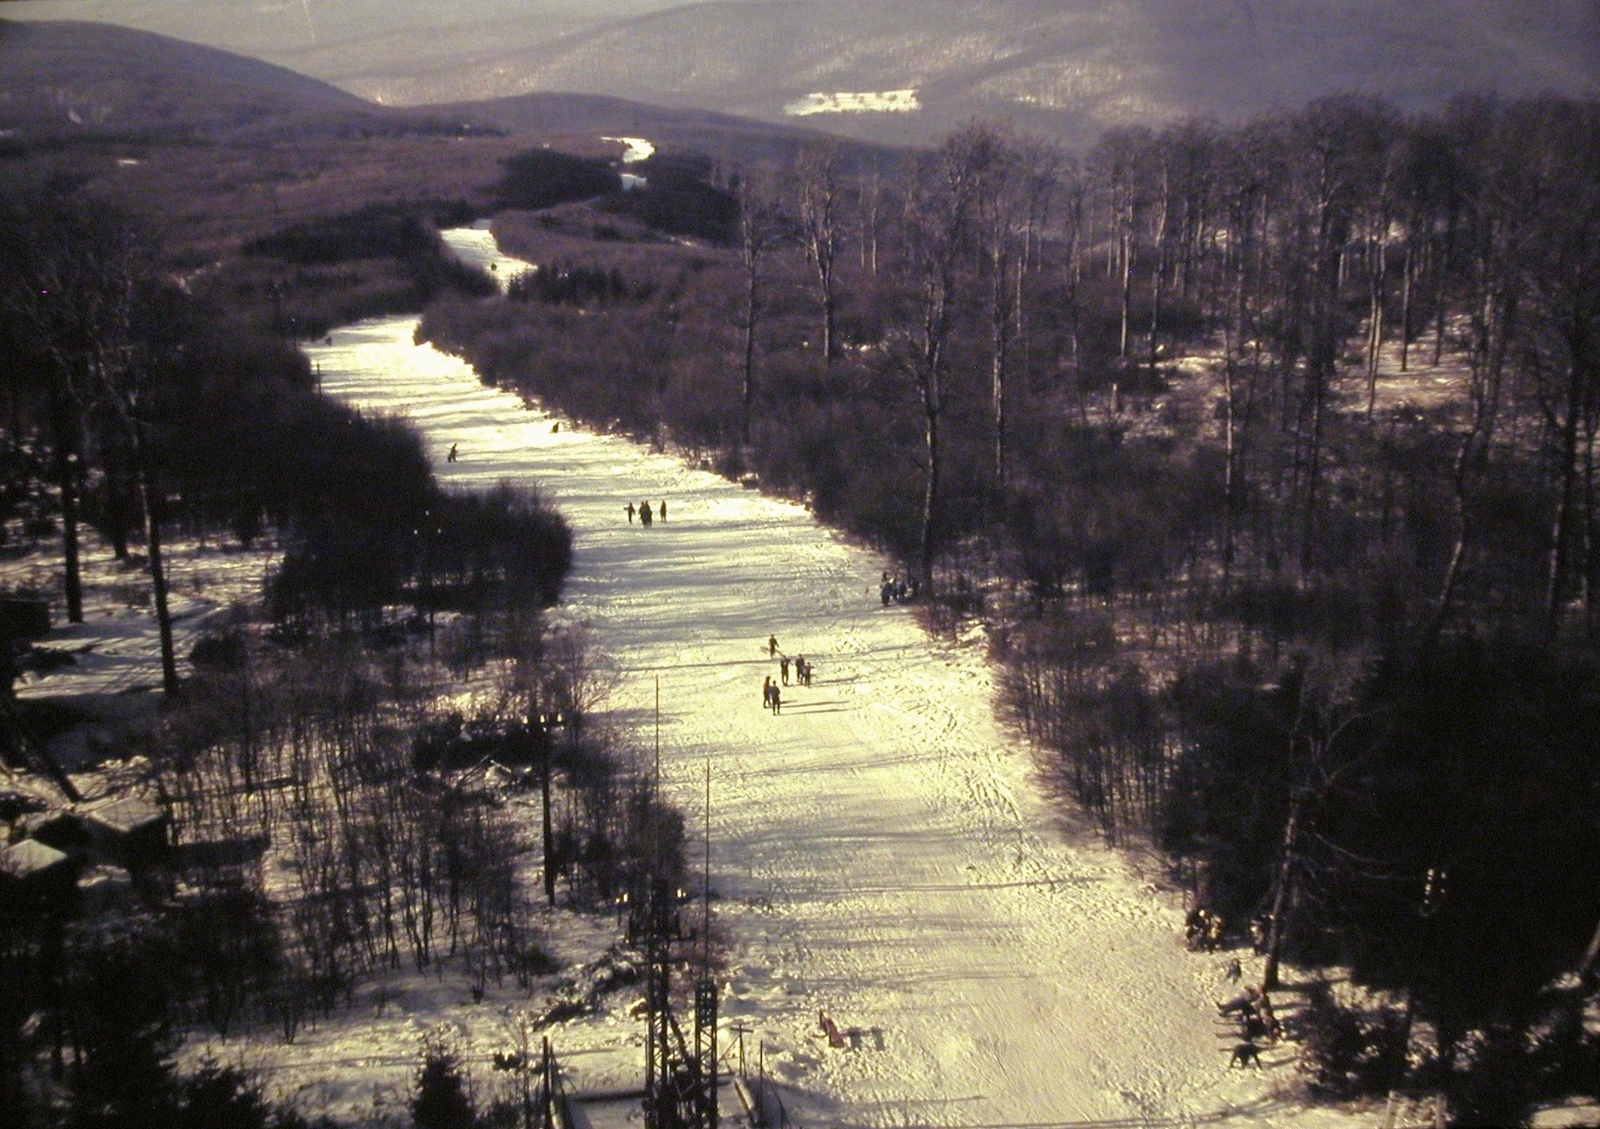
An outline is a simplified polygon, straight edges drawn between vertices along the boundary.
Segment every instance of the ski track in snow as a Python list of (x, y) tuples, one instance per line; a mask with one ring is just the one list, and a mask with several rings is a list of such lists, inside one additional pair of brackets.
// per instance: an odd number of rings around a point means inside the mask
[[(656, 675), (661, 680), (663, 773), (695, 836), (703, 821), (702, 772), (713, 769), (712, 872), (719, 928), (729, 941), (724, 1017), (754, 1028), (767, 1046), (768, 1071), (797, 1088), (791, 1109), (809, 1123), (984, 1125), (1200, 1115), (1247, 1105), (1246, 1121), (1288, 1112), (1265, 1095), (1270, 1077), (1229, 1070), (1211, 1001), (1233, 990), (1220, 977), (1226, 958), (1184, 952), (1178, 900), (1155, 892), (1122, 855), (1069, 839), (1032, 778), (1028, 750), (992, 718), (993, 679), (979, 647), (933, 642), (902, 607), (880, 607), (876, 585), (885, 562), (820, 525), (810, 514), (616, 437), (590, 433), (481, 383), (467, 363), (412, 342), (417, 319), (394, 316), (345, 327), (306, 351), (320, 367), (324, 390), (366, 410), (407, 417), (421, 432), (442, 483), (482, 489), (503, 480), (536, 485), (564, 514), (575, 532), (574, 568), (563, 601), (625, 673), (608, 706), (649, 741)], [(816, 666), (813, 687), (785, 687), (781, 717), (761, 708), (759, 683), (779, 666), (765, 654), (768, 634)], [(463, 258), (495, 263), (502, 280), (522, 265), (496, 252), (487, 231), (446, 233)], [(863, 1033), (862, 1050), (830, 1050), (818, 1029), (818, 1009)], [(668, 519), (647, 530), (626, 520), (625, 504), (667, 499)]]

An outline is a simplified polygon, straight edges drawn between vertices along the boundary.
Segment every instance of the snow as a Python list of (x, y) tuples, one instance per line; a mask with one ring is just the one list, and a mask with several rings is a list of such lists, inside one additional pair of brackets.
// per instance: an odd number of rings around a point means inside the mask
[(902, 89), (877, 92), (812, 92), (784, 106), (784, 113), (791, 116), (806, 116), (825, 113), (909, 112), (922, 108), (915, 89)]
[[(407, 417), (421, 432), (444, 484), (477, 490), (505, 480), (539, 486), (574, 526), (575, 562), (565, 599), (567, 614), (585, 621), (625, 675), (608, 706), (647, 743), (659, 679), (664, 780), (695, 828), (703, 819), (702, 772), (712, 766), (712, 872), (717, 926), (727, 943), (723, 1017), (756, 1030), (771, 1074), (795, 1086), (789, 1110), (803, 1123), (982, 1125), (1201, 1116), (1232, 1108), (1244, 1123), (1325, 1123), (1334, 1111), (1307, 1111), (1272, 1095), (1291, 1081), (1290, 1047), (1266, 1050), (1266, 1072), (1229, 1070), (1213, 1001), (1234, 993), (1222, 976), (1232, 954), (1192, 955), (1182, 947), (1182, 902), (1127, 856), (1101, 848), (1043, 797), (1027, 748), (992, 717), (993, 677), (979, 644), (931, 641), (905, 608), (880, 606), (876, 586), (886, 562), (819, 524), (801, 507), (765, 497), (615, 436), (591, 433), (479, 381), (468, 364), (413, 342), (417, 319), (394, 316), (347, 327), (307, 352), (322, 370), (324, 390), (365, 409)], [(556, 1029), (553, 1039), (583, 1085), (638, 1084), (639, 1054), (598, 1054), (638, 1024), (612, 1015)], [(764, 646), (769, 635), (816, 667), (813, 687), (786, 687), (781, 717), (760, 708), (760, 681), (779, 672)], [(859, 1050), (830, 1050), (818, 1027), (818, 1010), (866, 1035)], [(666, 499), (669, 517), (648, 529), (629, 523), (624, 506)], [(495, 253), (478, 233), (450, 233), (466, 257)], [(500, 278), (516, 265), (499, 256)]]
[[(80, 527), (84, 623), (66, 623), (59, 535), (43, 540), (22, 556), (0, 564), (0, 586), (46, 593), (51, 601), (54, 628), (38, 645), (45, 652), (72, 657), (70, 662), (43, 673), (25, 673), (14, 686), (18, 698), (105, 696), (160, 689), (159, 637), (150, 605), (149, 574), (141, 559), (117, 562), (110, 547), (91, 528)], [(259, 600), (264, 581), (277, 556), (275, 548), (207, 545), (187, 537), (177, 537), (163, 549), (169, 588), (168, 602), (180, 675), (188, 674), (188, 653), (215, 616), (237, 602)]]
[(625, 148), (621, 159), (623, 164), (630, 164), (648, 160), (655, 151), (655, 146), (646, 139), (634, 137), (618, 137), (602, 136), (599, 140), (623, 144)]

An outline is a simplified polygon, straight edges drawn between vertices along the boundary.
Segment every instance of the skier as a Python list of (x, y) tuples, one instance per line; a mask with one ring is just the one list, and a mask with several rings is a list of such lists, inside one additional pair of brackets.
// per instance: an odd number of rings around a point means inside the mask
[(647, 500), (640, 503), (639, 512), (642, 525), (649, 528), (652, 524), (652, 513), (650, 505)]
[(768, 676), (764, 678), (763, 691), (763, 707), (768, 709), (772, 708), (773, 688), (771, 678)]
[(776, 656), (778, 645), (775, 635), (769, 635), (768, 645), (769, 651), (769, 658)]
[(457, 462), (457, 444), (453, 443), (447, 455), (447, 463), (453, 463)]
[(625, 508), (627, 516), (628, 522), (631, 526), (634, 522), (635, 512), (634, 504), (630, 501)]
[(781, 680), (783, 685), (789, 685), (790, 660), (786, 655), (780, 660)]
[(806, 686), (810, 686), (810, 668), (803, 656), (797, 656), (794, 663), (796, 671), (796, 682), (801, 685)]
[(780, 688), (777, 684), (773, 684), (771, 690), (771, 697), (772, 711), (776, 715), (781, 713), (781, 693)]
[(664, 498), (659, 504), (658, 509), (658, 515), (660, 520), (665, 521), (667, 514), (666, 502)]

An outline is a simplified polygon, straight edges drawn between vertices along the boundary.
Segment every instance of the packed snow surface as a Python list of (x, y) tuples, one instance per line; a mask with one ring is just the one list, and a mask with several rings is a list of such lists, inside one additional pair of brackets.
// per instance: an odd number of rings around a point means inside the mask
[[(1266, 1050), (1267, 1073), (1230, 1069), (1213, 1001), (1237, 990), (1222, 979), (1229, 957), (1185, 952), (1181, 903), (1128, 860), (1065, 826), (1036, 781), (1029, 752), (992, 716), (993, 678), (981, 645), (932, 641), (904, 607), (881, 605), (877, 591), (884, 560), (824, 527), (800, 506), (766, 497), (619, 437), (588, 432), (480, 382), (470, 365), (413, 341), (417, 319), (393, 316), (353, 325), (308, 350), (328, 392), (368, 410), (407, 417), (421, 432), (443, 483), (478, 490), (505, 480), (539, 487), (574, 527), (576, 558), (564, 601), (623, 671), (608, 708), (650, 743), (658, 679), (664, 780), (694, 829), (702, 825), (704, 766), (712, 771), (711, 864), (717, 927), (728, 943), (723, 1019), (746, 1026), (749, 1059), (763, 1043), (768, 1073), (794, 1087), (790, 1110), (802, 1123), (1004, 1125), (1091, 1121), (1145, 1124), (1230, 1112), (1240, 1123), (1273, 1124), (1306, 1114), (1267, 1095), (1289, 1072), (1287, 1047)], [(803, 655), (816, 671), (811, 687), (784, 686), (780, 716), (762, 708), (760, 690), (783, 656)], [(501, 279), (515, 268), (482, 231), (448, 233), (463, 258), (496, 260)], [(818, 1028), (818, 1010), (859, 1035), (858, 1048), (831, 1049)], [(625, 506), (647, 500), (667, 511), (650, 529), (630, 521)]]

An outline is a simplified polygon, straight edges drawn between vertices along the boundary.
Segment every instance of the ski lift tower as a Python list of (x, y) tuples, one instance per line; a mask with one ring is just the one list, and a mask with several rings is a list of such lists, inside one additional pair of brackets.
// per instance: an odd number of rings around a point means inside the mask
[(709, 893), (705, 903), (705, 947), (700, 976), (694, 984), (694, 1021), (692, 1050), (672, 1009), (671, 985), (674, 942), (682, 940), (680, 913), (683, 891), (674, 890), (663, 875), (650, 875), (648, 895), (635, 903), (629, 934), (643, 937), (647, 964), (645, 1000), (647, 1026), (644, 1105), (645, 1129), (718, 1129), (717, 1046), (718, 989), (709, 972)]

